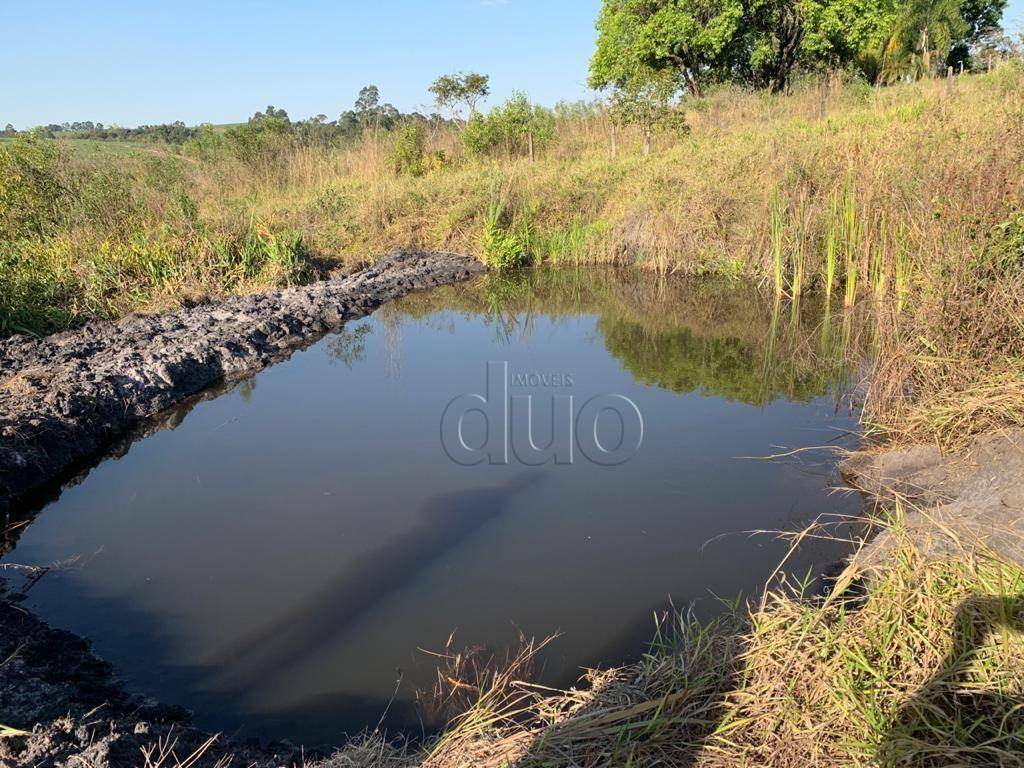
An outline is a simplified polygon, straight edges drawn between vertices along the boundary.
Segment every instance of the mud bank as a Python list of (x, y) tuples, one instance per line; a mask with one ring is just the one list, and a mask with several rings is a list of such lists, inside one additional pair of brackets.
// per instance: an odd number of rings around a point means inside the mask
[(483, 271), (481, 263), (457, 254), (396, 251), (372, 266), (355, 274), (265, 294), (243, 296), (160, 315), (130, 316), (116, 323), (99, 322), (42, 339), (16, 337), (0, 342), (0, 507), (42, 484), (65, 475), (103, 451), (128, 430), (217, 382), (241, 378), (281, 359), (350, 320), (364, 316), (386, 302), (413, 291), (456, 282)]

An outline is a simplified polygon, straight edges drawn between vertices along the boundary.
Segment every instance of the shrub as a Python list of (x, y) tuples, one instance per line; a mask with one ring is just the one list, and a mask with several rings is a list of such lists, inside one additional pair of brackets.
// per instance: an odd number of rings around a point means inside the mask
[(424, 133), (422, 125), (416, 122), (409, 122), (397, 130), (394, 142), (389, 152), (388, 161), (395, 173), (400, 175), (405, 174), (420, 176), (425, 172), (427, 164), (424, 157)]
[(282, 119), (265, 117), (260, 119), (251, 119), (249, 123), (229, 129), (225, 134), (226, 146), (235, 157), (245, 163), (255, 166), (276, 161), (290, 145), (290, 123)]
[(66, 204), (72, 196), (61, 170), (66, 160), (65, 154), (54, 141), (31, 136), (19, 136), (12, 143), (0, 145), (0, 238), (13, 240), (32, 235), (41, 236), (58, 221)]
[(105, 168), (92, 171), (81, 179), (79, 193), (78, 209), (83, 219), (112, 233), (126, 230), (129, 223), (139, 211), (133, 193), (131, 177), (119, 168)]
[(501, 201), (494, 201), (489, 205), (485, 221), (482, 242), (483, 259), (488, 266), (499, 271), (527, 266), (531, 260), (529, 252), (529, 236), (525, 226), (513, 227), (507, 226), (504, 221), (505, 207)]
[(516, 91), (503, 105), (494, 108), (487, 116), (475, 115), (468, 125), (463, 137), (464, 145), (471, 154), (480, 155), (491, 153), (502, 147), (508, 157), (525, 154), (532, 139), (534, 150), (539, 149), (550, 141), (554, 133), (555, 117), (553, 111), (530, 103), (524, 93)]
[(218, 132), (209, 124), (203, 124), (199, 129), (198, 135), (184, 143), (182, 149), (185, 154), (191, 157), (204, 160), (213, 160), (222, 156), (226, 149), (227, 143), (224, 135)]
[(16, 333), (46, 334), (63, 329), (75, 323), (77, 319), (67, 287), (48, 261), (38, 258), (34, 254), (21, 250), (14, 244), (0, 245), (0, 337)]
[(470, 120), (463, 134), (462, 140), (465, 148), (472, 156), (484, 156), (499, 144), (500, 137), (496, 131), (496, 124), (485, 115), (477, 113)]

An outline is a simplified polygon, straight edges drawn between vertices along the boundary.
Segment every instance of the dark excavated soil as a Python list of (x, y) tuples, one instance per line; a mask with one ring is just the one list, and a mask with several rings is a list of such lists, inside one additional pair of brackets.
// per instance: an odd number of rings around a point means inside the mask
[(227, 298), (220, 302), (157, 315), (131, 316), (115, 323), (97, 321), (82, 328), (41, 339), (16, 337), (0, 342), (0, 509), (29, 490), (67, 474), (102, 452), (133, 427), (215, 383), (245, 376), (278, 360), (352, 319), (364, 316), (386, 302), (407, 293), (465, 279), (485, 269), (478, 261), (452, 253), (397, 252), (361, 272), (308, 285), (263, 294)]

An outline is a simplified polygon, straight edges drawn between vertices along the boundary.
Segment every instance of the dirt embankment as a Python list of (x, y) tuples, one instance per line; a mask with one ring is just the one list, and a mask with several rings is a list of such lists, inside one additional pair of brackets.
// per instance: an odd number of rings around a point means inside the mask
[[(842, 471), (849, 482), (890, 509), (898, 506), (903, 518), (902, 534), (909, 536), (919, 551), (928, 556), (942, 558), (970, 553), (989, 554), (1024, 565), (1024, 429), (1010, 429), (977, 437), (964, 451), (944, 456), (935, 446), (920, 445), (883, 452), (857, 455), (843, 464)], [(858, 553), (858, 561), (866, 568), (886, 562), (898, 544), (898, 536), (888, 529), (884, 529)]]
[(235, 297), (166, 314), (128, 317), (116, 323), (97, 322), (77, 330), (39, 339), (16, 337), (0, 342), (0, 508), (15, 497), (71, 471), (97, 455), (133, 426), (219, 381), (240, 378), (285, 357), (347, 321), (367, 314), (388, 301), (415, 290), (453, 283), (484, 270), (474, 259), (449, 253), (395, 252), (372, 266), (355, 274), (265, 294)]

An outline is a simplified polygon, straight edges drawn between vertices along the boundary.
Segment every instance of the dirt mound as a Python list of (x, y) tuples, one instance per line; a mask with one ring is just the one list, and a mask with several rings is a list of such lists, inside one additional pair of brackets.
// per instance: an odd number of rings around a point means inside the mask
[(28, 490), (67, 473), (99, 453), (135, 425), (219, 381), (241, 378), (286, 356), (346, 322), (367, 314), (386, 302), (410, 292), (463, 280), (485, 269), (478, 261), (454, 254), (397, 251), (370, 267), (355, 274), (264, 294), (228, 298), (223, 301), (159, 315), (130, 316), (116, 323), (96, 322), (82, 328), (41, 339), (16, 337), (0, 342), (0, 508)]

